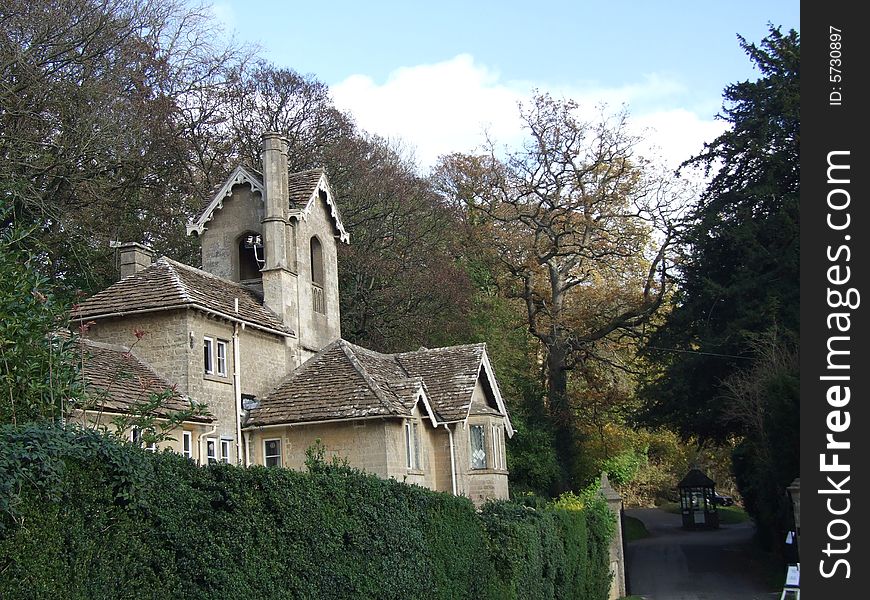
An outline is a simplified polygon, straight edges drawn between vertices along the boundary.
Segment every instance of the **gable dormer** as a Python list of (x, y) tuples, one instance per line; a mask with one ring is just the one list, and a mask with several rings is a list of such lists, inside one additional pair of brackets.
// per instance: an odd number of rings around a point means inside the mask
[(187, 233), (197, 235), (201, 238), (202, 269), (212, 274), (238, 283), (253, 283), (261, 280), (260, 271), (263, 265), (262, 222), (265, 216), (263, 176), (258, 172), (245, 166), (239, 166), (231, 174), (225, 183), (219, 188), (209, 204), (196, 220), (187, 224)]

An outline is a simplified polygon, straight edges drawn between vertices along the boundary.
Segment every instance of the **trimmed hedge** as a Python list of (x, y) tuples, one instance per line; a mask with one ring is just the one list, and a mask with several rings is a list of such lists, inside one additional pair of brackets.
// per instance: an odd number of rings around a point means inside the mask
[(33, 426), (17, 428), (0, 426), (0, 598), (70, 598), (397, 598), (573, 598), (605, 600), (609, 584), (607, 508), (594, 503), (583, 510), (534, 509), (507, 502), (492, 502), (477, 513), (469, 500), (371, 476), (344, 467), (324, 465), (310, 473), (261, 467), (241, 468), (223, 464), (201, 467), (170, 451), (153, 455), (91, 431)]

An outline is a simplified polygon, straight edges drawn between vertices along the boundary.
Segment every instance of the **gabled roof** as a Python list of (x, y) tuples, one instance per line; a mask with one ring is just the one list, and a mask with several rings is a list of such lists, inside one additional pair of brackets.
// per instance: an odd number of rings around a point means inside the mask
[[(322, 191), (340, 241), (348, 243), (349, 235), (343, 224), (340, 213), (324, 170), (319, 168), (304, 171), (288, 173), (288, 203), (287, 208), (290, 214), (306, 219)], [(260, 193), (261, 200), (265, 194), (265, 186), (262, 174), (257, 170), (240, 165), (233, 171), (224, 184), (217, 188), (213, 198), (196, 219), (187, 223), (187, 234), (195, 233), (202, 234), (208, 221), (212, 219), (216, 210), (222, 209), (225, 198), (232, 195), (233, 188), (237, 185), (250, 184), (253, 190)]]
[(288, 329), (277, 315), (264, 305), (262, 296), (248, 288), (170, 259), (163, 257), (149, 267), (126, 277), (73, 308), (72, 316), (73, 320), (83, 320), (184, 308), (196, 309), (231, 321), (242, 322), (253, 327), (283, 336), (292, 336), (293, 332)]
[(715, 487), (715, 482), (697, 468), (694, 468), (689, 471), (679, 483), (677, 487), (681, 488), (692, 487)]
[(253, 191), (259, 192), (262, 199), (265, 195), (262, 174), (254, 169), (240, 165), (229, 176), (225, 183), (216, 188), (213, 198), (196, 219), (188, 222), (186, 229), (188, 235), (194, 232), (201, 235), (205, 228), (205, 223), (211, 219), (215, 210), (222, 209), (224, 199), (232, 195), (232, 191), (235, 186), (246, 183), (251, 185)]
[[(382, 417), (408, 417), (418, 402), (422, 402), (433, 425), (462, 421), (468, 417), (476, 383), (481, 375), (485, 378), (499, 408), (497, 413), (508, 417), (486, 355), (484, 343), (396, 354), (384, 354), (363, 348), (343, 340), (336, 340), (294, 371), (250, 413), (246, 426), (259, 426)], [(507, 429), (510, 436), (514, 434), (508, 418)]]
[[(191, 400), (182, 394), (175, 392), (173, 386), (156, 374), (152, 369), (131, 353), (129, 348), (79, 339), (76, 346), (81, 352), (83, 365), (82, 373), (89, 398), (96, 403), (94, 407), (87, 409), (103, 412), (117, 414), (129, 413), (136, 405), (147, 401), (152, 393), (160, 394), (168, 390), (174, 390), (171, 394), (154, 413), (160, 417), (166, 417), (173, 413), (191, 408)], [(212, 422), (215, 418), (204, 415), (189, 418), (195, 422)]]

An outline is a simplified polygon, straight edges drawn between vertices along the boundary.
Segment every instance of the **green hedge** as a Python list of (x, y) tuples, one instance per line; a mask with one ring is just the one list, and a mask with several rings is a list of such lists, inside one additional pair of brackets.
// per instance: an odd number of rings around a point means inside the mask
[(16, 428), (0, 426), (0, 596), (4, 598), (326, 598), (571, 598), (606, 599), (609, 584), (607, 508), (596, 502), (581, 511), (550, 508), (537, 510), (507, 502), (489, 503), (478, 513), (469, 500), (371, 476), (340, 466), (325, 466), (310, 473), (260, 467), (242, 468), (226, 465), (199, 467), (175, 453), (151, 454), (88, 431), (33, 426)]

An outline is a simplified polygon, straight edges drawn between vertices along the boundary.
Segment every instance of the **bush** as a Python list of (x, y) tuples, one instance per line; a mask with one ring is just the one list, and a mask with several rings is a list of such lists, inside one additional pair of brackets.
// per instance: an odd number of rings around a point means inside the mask
[(44, 426), (0, 427), (0, 597), (5, 598), (204, 598), (223, 597), (282, 598), (606, 598), (609, 584), (606, 525), (595, 507), (534, 509), (508, 502), (490, 502), (478, 514), (469, 500), (360, 473), (343, 465), (321, 465), (309, 473), (259, 467), (243, 468), (221, 464), (200, 467), (184, 457), (168, 452), (153, 454), (88, 430)]

